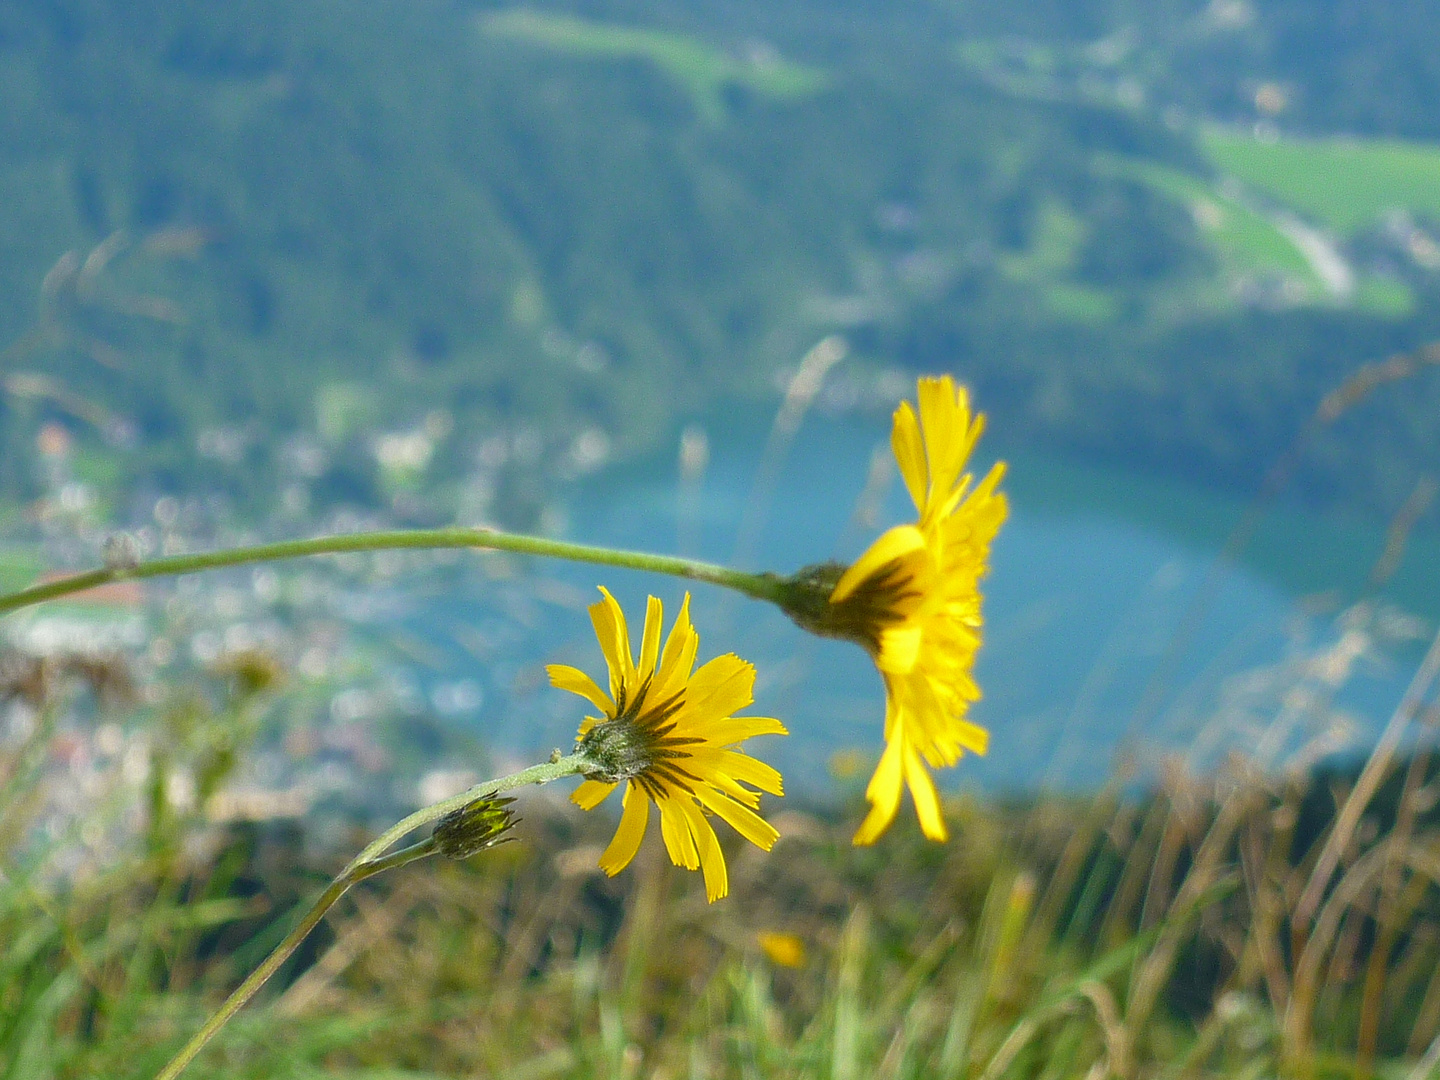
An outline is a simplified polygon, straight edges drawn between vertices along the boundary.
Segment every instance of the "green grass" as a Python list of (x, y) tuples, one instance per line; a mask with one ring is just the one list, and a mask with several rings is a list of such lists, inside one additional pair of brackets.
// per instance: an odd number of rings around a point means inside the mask
[(1331, 139), (1315, 140), (1284, 139), (1267, 143), (1233, 131), (1212, 128), (1204, 134), (1200, 143), (1216, 168), (1347, 236), (1374, 224), (1387, 211), (1398, 209), (1440, 218), (1440, 147), (1386, 140)]
[[(1283, 276), (1303, 284), (1305, 302), (1325, 302), (1327, 290), (1298, 246), (1264, 214), (1214, 189), (1207, 180), (1154, 162), (1105, 156), (1097, 166), (1101, 171), (1127, 176), (1190, 208), (1196, 219), (1198, 229), (1218, 258), (1225, 277), (1232, 279), (1255, 274)], [(1358, 275), (1355, 292), (1349, 301), (1357, 310), (1393, 320), (1407, 317), (1414, 312), (1415, 296), (1406, 283), (1392, 278)]]
[(1108, 290), (1076, 283), (1071, 279), (1089, 230), (1086, 222), (1058, 200), (1048, 200), (1041, 206), (1025, 249), (1002, 255), (998, 261), (999, 268), (1006, 277), (1035, 287), (1049, 313), (1064, 322), (1093, 326), (1105, 325), (1118, 317), (1120, 304), (1116, 295)]
[[(1328, 292), (1301, 250), (1279, 227), (1260, 212), (1214, 189), (1207, 180), (1154, 162), (1108, 157), (1100, 159), (1099, 169), (1131, 177), (1193, 210), (1199, 230), (1218, 258), (1224, 275), (1232, 279), (1249, 275), (1278, 275), (1300, 282), (1304, 286), (1306, 303), (1325, 302)], [(1358, 310), (1384, 318), (1397, 319), (1412, 315), (1415, 305), (1414, 293), (1405, 283), (1396, 279), (1359, 274), (1355, 291), (1349, 302)], [(1264, 144), (1252, 143), (1256, 148), (1271, 149)]]
[(828, 77), (817, 69), (769, 56), (752, 60), (738, 59), (719, 49), (688, 36), (665, 31), (603, 24), (519, 8), (481, 18), (482, 31), (492, 36), (505, 37), (575, 56), (608, 59), (642, 59), (654, 64), (681, 85), (689, 94), (698, 113), (709, 122), (723, 121), (726, 111), (724, 96), (727, 86), (738, 86), (768, 99), (784, 101), (806, 98), (826, 87)]
[(1280, 275), (1300, 281), (1313, 299), (1324, 295), (1324, 287), (1300, 249), (1273, 223), (1260, 213), (1214, 190), (1206, 180), (1154, 162), (1107, 156), (1097, 162), (1097, 170), (1131, 178), (1184, 205), (1195, 214), (1199, 231), (1215, 254), (1225, 275), (1231, 278), (1257, 274)]
[(1389, 318), (1404, 318), (1412, 314), (1416, 304), (1414, 292), (1402, 281), (1392, 277), (1363, 276), (1358, 283), (1354, 300), (1355, 307), (1367, 312)]
[[(465, 864), (436, 862), (380, 878), (334, 912), (309, 970), (288, 972), (228, 1028), (186, 1075), (240, 1077), (506, 1076), (574, 1080), (649, 1076), (733, 1078), (1030, 1078), (1270, 1075), (1314, 1061), (1321, 1076), (1358, 1071), (1352, 1036), (1368, 954), (1362, 943), (1346, 975), (1334, 975), (1307, 1031), (1287, 1037), (1270, 1007), (1259, 965), (1233, 963), (1221, 945), (1253, 933), (1278, 943), (1284, 925), (1252, 890), (1231, 847), (1238, 832), (1281, 874), (1290, 834), (1270, 827), (1299, 806), (1249, 785), (1231, 795), (1252, 807), (1236, 816), (1208, 798), (1204, 781), (1176, 777), (1164, 793), (1136, 806), (1101, 797), (1007, 805), (953, 799), (947, 809), (958, 836), (945, 848), (924, 841), (906, 820), (872, 850), (850, 846), (852, 822), (831, 822), (792, 811), (777, 819), (786, 838), (771, 857), (730, 849), (734, 895), (713, 907), (697, 897), (695, 876), (671, 867), (652, 835), (634, 865), (612, 882), (592, 869), (612, 826), (600, 816), (531, 804), (522, 841)], [(298, 898), (321, 866), (297, 863), (294, 839), (275, 850), (231, 848), (214, 867), (138, 861), (72, 889), (44, 892), (32, 873), (0, 895), (0, 976), (0, 1075), (149, 1077), (249, 964)], [(1404, 928), (1421, 930), (1382, 987), (1381, 1074), (1404, 1074), (1407, 1041), (1425, 1043), (1434, 1025), (1411, 1014), (1431, 975), (1433, 910), (1428, 904)], [(761, 933), (789, 934), (800, 946), (790, 968), (765, 954)], [(225, 889), (265, 867), (263, 901), (239, 903)], [(1128, 1070), (1101, 1073), (1101, 1061), (1123, 1049)], [(198, 897), (188, 906), (172, 884), (178, 875)]]
[(1102, 289), (1066, 283), (1056, 283), (1043, 288), (1042, 293), (1046, 306), (1053, 314), (1067, 322), (1093, 326), (1101, 326), (1114, 321), (1119, 316), (1120, 303), (1112, 293)]
[[(1094, 795), (945, 799), (952, 841), (926, 842), (908, 812), (874, 848), (852, 846), (861, 778), (837, 782), (844, 809), (820, 814), (766, 801), (782, 841), (770, 854), (725, 837), (732, 896), (708, 906), (696, 875), (672, 867), (653, 829), (633, 865), (611, 880), (595, 867), (614, 820), (540, 797), (526, 800), (518, 841), (462, 863), (441, 860), (392, 872), (351, 892), (299, 963), (284, 970), (191, 1066), (186, 1078), (485, 1076), (566, 1080), (708, 1077), (714, 1080), (1042, 1080), (1404, 1075), (1440, 1030), (1440, 912), (1429, 855), (1440, 841), (1440, 818), (1427, 797), (1440, 771), (1423, 748), (1415, 760), (1382, 762), (1378, 790), (1344, 777), (1265, 772), (1238, 760), (1213, 776), (1191, 776), (1176, 763), (1144, 798), (1121, 799), (1122, 777)], [(217, 829), (200, 809), (224, 784), (282, 702), (279, 665), (253, 654), (236, 667), (153, 688), (140, 704), (86, 697), (133, 742), (100, 768), (87, 800), (68, 821), (53, 816), (76, 779), (56, 762), (76, 745), (69, 687), (44, 683), (30, 733), (0, 744), (0, 1077), (149, 1078), (279, 935), (343, 855), (319, 853), (297, 827)], [(1304, 731), (1329, 711), (1328, 700), (1289, 704), (1338, 653), (1322, 646), (1274, 696)], [(169, 777), (192, 775), (197, 795), (189, 809), (171, 804)], [(94, 683), (99, 673), (87, 663), (72, 678)], [(1366, 814), (1336, 815), (1336, 798)]]

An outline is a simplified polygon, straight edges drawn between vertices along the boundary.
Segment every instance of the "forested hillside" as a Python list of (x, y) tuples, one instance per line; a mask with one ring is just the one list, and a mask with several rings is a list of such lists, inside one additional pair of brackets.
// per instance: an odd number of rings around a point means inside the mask
[[(827, 332), (847, 336), (854, 394), (887, 369), (951, 369), (974, 383), (1001, 430), (1246, 486), (1288, 445), (1320, 397), (1363, 363), (1440, 336), (1439, 159), (1426, 145), (1363, 144), (1349, 167), (1375, 204), (1348, 216), (1303, 190), (1311, 155), (1340, 153), (1322, 135), (1436, 138), (1436, 18), (1425, 5), (1275, 2), (998, 4), (627, 1), (507, 6), (386, 0), (57, 0), (0, 7), (0, 337), (5, 348), (0, 481), (13, 497), (32, 487), (25, 448), (52, 418), (120, 461), (118, 479), (182, 491), (210, 484), (263, 506), (286, 434), (315, 433), (336, 445), (447, 413), (449, 469), (468, 459), (490, 424), (521, 419), (544, 433), (593, 424), (622, 455), (650, 445), (708, 400), (770, 401), (775, 378)], [(1300, 491), (1388, 515), (1439, 451), (1436, 378), (1419, 378), (1358, 410), (1306, 463)], [(374, 464), (331, 471), (320, 488), (337, 500), (375, 497)]]

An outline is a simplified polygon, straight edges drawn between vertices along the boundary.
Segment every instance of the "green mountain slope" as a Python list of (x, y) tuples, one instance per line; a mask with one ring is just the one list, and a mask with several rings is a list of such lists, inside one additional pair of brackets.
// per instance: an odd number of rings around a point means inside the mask
[[(33, 485), (26, 452), (40, 424), (55, 417), (96, 443), (108, 438), (125, 476), (164, 488), (221, 487), (264, 505), (286, 434), (313, 431), (351, 445), (355, 468), (329, 478), (331, 496), (365, 501), (382, 495), (365, 432), (417, 424), (443, 408), (454, 426), (440, 469), (462, 472), (486, 433), (502, 422), (558, 433), (596, 425), (621, 452), (645, 445), (715, 395), (767, 401), (775, 377), (825, 332), (849, 336), (853, 371), (950, 368), (976, 383), (998, 422), (1015, 432), (1247, 485), (1282, 448), (1321, 395), (1363, 360), (1425, 340), (1435, 322), (1432, 276), (1372, 230), (1346, 239), (1340, 257), (1356, 262), (1356, 281), (1395, 281), (1401, 304), (1327, 287), (1302, 234), (1277, 226), (1284, 193), (1231, 192), (1198, 133), (1120, 92), (1127, 65), (1075, 35), (1105, 35), (1120, 8), (1035, 25), (1051, 41), (1037, 52), (965, 46), (1016, 33), (999, 11), (934, 4), (657, 4), (632, 0), (527, 9), (389, 0), (244, 0), (221, 7), (192, 0), (63, 0), (0, 8), (0, 340), (5, 341), (0, 483), (14, 495)], [(1429, 389), (1374, 415), (1383, 468), (1337, 444), (1303, 478), (1311, 493), (1386, 509), (1437, 440), (1423, 424), (1393, 417), (1434, 403)], [(210, 454), (218, 429), (239, 431), (240, 451)], [(1083, 79), (1086, 64), (1114, 70), (1110, 82)]]

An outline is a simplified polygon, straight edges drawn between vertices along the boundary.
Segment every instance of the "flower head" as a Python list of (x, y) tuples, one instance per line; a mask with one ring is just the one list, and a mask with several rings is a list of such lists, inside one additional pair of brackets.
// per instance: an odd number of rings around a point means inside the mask
[(745, 738), (765, 734), (787, 734), (779, 720), (732, 715), (753, 701), (754, 667), (731, 653), (717, 657), (694, 670), (699, 638), (690, 622), (688, 593), (661, 651), (662, 604), (655, 596), (649, 598), (638, 663), (632, 654), (625, 614), (610, 593), (602, 587), (603, 599), (588, 609), (610, 672), (608, 694), (581, 670), (560, 664), (547, 667), (552, 684), (588, 699), (603, 715), (584, 719), (577, 738), (596, 766), (571, 797), (582, 809), (593, 809), (623, 780), (622, 817), (614, 838), (600, 858), (599, 867), (612, 877), (633, 860), (646, 830), (651, 802), (659, 809), (662, 837), (672, 862), (687, 869), (702, 869), (710, 902), (728, 894), (728, 880), (723, 853), (706, 813), (719, 817), (760, 848), (770, 850), (779, 834), (757, 814), (761, 791), (782, 795), (782, 780), (777, 770), (735, 749)]
[(462, 860), (512, 839), (507, 834), (518, 821), (510, 807), (516, 800), (507, 797), (483, 796), (442, 817), (432, 832), (437, 850), (443, 855), (452, 859)]
[(857, 641), (870, 653), (886, 685), (885, 751), (865, 793), (872, 807), (854, 839), (857, 844), (870, 844), (886, 830), (897, 813), (903, 785), (909, 787), (924, 834), (943, 841), (947, 833), (934, 784), (927, 767), (953, 766), (965, 750), (985, 754), (989, 733), (965, 718), (969, 705), (981, 695), (971, 673), (982, 634), (980, 579), (986, 572), (990, 545), (1008, 513), (1006, 498), (997, 489), (1005, 467), (997, 463), (977, 486), (964, 469), (984, 425), (984, 417), (971, 414), (967, 391), (947, 376), (918, 380), (918, 411), (905, 401), (893, 415), (892, 446), (901, 473), (918, 512), (918, 521), (885, 531), (848, 569), (832, 564), (807, 568), (787, 581), (783, 606), (800, 625), (817, 633)]

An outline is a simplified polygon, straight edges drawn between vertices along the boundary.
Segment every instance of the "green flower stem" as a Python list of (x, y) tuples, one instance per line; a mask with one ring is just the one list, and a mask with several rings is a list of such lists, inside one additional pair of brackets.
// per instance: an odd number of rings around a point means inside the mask
[(407, 549), (480, 548), (655, 572), (718, 585), (754, 598), (775, 601), (779, 596), (779, 580), (772, 575), (751, 573), (690, 559), (599, 547), (486, 529), (457, 527), (427, 530), (399, 530), (349, 534), (263, 544), (206, 553), (170, 556), (83, 572), (0, 596), (0, 615), (116, 581), (179, 575), (212, 569), (316, 555)]
[(366, 864), (413, 830), (440, 818), (477, 800), (530, 784), (542, 785), (553, 780), (582, 773), (592, 766), (589, 756), (582, 751), (544, 763), (529, 767), (514, 774), (480, 783), (460, 794), (418, 810), (387, 830), (352, 860), (351, 868)]
[(433, 838), (428, 839), (369, 863), (350, 866), (334, 879), (291, 932), (242, 983), (158, 1075), (157, 1080), (173, 1080), (206, 1045), (275, 973), (351, 886), (374, 875), (430, 855), (436, 850)]
[(383, 833), (348, 864), (307, 911), (298, 924), (229, 997), (155, 1079), (173, 1080), (275, 973), (350, 887), (372, 876), (434, 854), (438, 849), (433, 836), (387, 855), (381, 853), (410, 832), (476, 800), (530, 784), (540, 784), (582, 772), (592, 764), (584, 753), (577, 753), (476, 785), (466, 792), (416, 811)]

